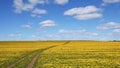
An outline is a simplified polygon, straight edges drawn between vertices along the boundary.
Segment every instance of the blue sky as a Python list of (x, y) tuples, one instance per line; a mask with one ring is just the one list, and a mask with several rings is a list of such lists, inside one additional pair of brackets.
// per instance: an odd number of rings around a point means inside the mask
[(116, 40), (120, 40), (120, 0), (0, 0), (0, 40)]

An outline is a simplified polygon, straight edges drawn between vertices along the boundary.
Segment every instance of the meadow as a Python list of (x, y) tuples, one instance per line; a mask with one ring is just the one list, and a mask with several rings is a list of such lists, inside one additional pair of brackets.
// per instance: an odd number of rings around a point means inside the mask
[(13, 41), (9, 42), (0, 42), (0, 68), (120, 68), (120, 42), (114, 42), (90, 41), (28, 41), (24, 41), (18, 42)]

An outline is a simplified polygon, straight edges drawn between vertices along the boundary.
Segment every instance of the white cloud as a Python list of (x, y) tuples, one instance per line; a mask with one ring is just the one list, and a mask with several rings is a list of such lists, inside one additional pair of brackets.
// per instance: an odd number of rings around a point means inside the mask
[(16, 14), (17, 13), (21, 13), (23, 11), (32, 11), (35, 7), (36, 5), (41, 4), (45, 4), (46, 2), (46, 0), (28, 0), (28, 2), (26, 3), (23, 2), (23, 0), (14, 0), (14, 5), (13, 5), (15, 9)]
[(46, 2), (46, 0), (28, 0), (30, 4), (34, 5), (41, 4), (45, 4)]
[(73, 8), (68, 10), (64, 12), (64, 15), (72, 16), (77, 19), (80, 20), (86, 20), (91, 19), (103, 17), (102, 16), (101, 12), (100, 14), (101, 10), (102, 9), (95, 7), (97, 6), (85, 6), (87, 7), (83, 7)]
[(120, 0), (103, 0), (104, 3), (116, 3), (120, 2)]
[(23, 34), (16, 33), (14, 34), (9, 34), (8, 37), (21, 37), (22, 35)]
[(120, 28), (118, 29), (113, 29), (112, 32), (109, 33), (110, 37), (111, 37), (116, 40), (120, 40)]
[(32, 13), (35, 14), (46, 14), (47, 12), (47, 11), (43, 9), (39, 9), (37, 8), (33, 10)]
[(17, 13), (21, 13), (23, 11), (29, 11), (33, 9), (34, 7), (34, 5), (32, 4), (28, 4), (23, 2), (23, 0), (14, 0), (14, 5), (16, 14)]
[[(104, 37), (108, 37), (109, 40), (117, 39), (116, 40), (120, 39), (120, 23), (113, 22), (110, 22), (103, 24), (97, 27), (98, 30), (108, 30), (108, 31), (106, 35), (107, 36), (102, 36)], [(104, 34), (105, 34), (105, 33), (104, 32)]]
[(62, 35), (52, 34), (48, 34), (50, 35), (46, 35), (44, 38), (48, 40), (70, 40), (74, 39), (74, 37), (70, 35)]
[(41, 16), (39, 15), (31, 14), (32, 17), (36, 17), (41, 18)]
[(33, 35), (30, 37), (34, 38), (37, 38), (37, 35)]
[(85, 30), (65, 30), (63, 29), (58, 31), (61, 33), (74, 33), (72, 34), (76, 33), (74, 34), (79, 33), (85, 33), (87, 31)]
[(97, 29), (102, 30), (112, 29), (116, 29), (120, 28), (120, 23), (113, 22), (109, 22), (107, 23), (97, 27)]
[(54, 0), (56, 4), (63, 5), (69, 2), (69, 0)]
[(114, 28), (113, 33), (120, 33), (120, 29), (115, 29)]
[[(14, 6), (16, 14), (17, 13), (21, 13), (23, 11), (31, 11), (36, 8), (37, 5), (48, 4), (49, 1), (47, 0), (27, 0), (27, 2), (25, 2), (22, 0), (14, 0), (13, 4), (14, 3), (13, 7)], [(61, 5), (68, 3), (68, 0), (54, 0), (55, 3)], [(43, 11), (43, 10), (42, 9), (42, 11)]]
[(39, 9), (37, 8), (33, 10), (31, 16), (33, 17), (37, 17), (35, 16), (40, 17), (39, 15), (42, 14), (46, 14), (47, 12), (47, 11), (43, 9)]
[(116, 3), (120, 3), (120, 0), (103, 0), (102, 6), (106, 6), (107, 4)]
[(60, 38), (60, 36), (54, 35), (47, 35), (44, 37), (49, 38)]
[(43, 21), (39, 23), (41, 27), (51, 27), (56, 26), (56, 23), (52, 20), (47, 20)]
[(97, 12), (101, 10), (102, 9), (97, 8), (94, 6), (85, 6), (87, 7), (83, 7), (73, 8), (65, 12), (64, 15), (69, 15), (82, 14), (80, 15), (84, 14), (87, 14)]
[(91, 37), (95, 36), (99, 36), (98, 35), (97, 33), (92, 33), (84, 29), (78, 30), (67, 30), (61, 29), (63, 30), (59, 30), (59, 33), (63, 33), (76, 34), (80, 34), (86, 36), (90, 36), (88, 37), (93, 36)]
[(79, 20), (85, 20), (97, 18), (102, 17), (102, 14), (96, 13), (92, 13), (90, 14), (77, 15), (73, 17)]
[(29, 24), (25, 24), (21, 26), (24, 28), (31, 28), (33, 27)]

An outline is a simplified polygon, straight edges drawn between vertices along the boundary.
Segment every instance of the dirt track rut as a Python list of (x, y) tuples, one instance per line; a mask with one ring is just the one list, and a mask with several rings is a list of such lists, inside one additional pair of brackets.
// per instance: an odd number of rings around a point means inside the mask
[(50, 47), (43, 49), (36, 55), (28, 65), (27, 68), (33, 68), (34, 65), (37, 60), (42, 52), (51, 48), (56, 47), (57, 46), (50, 46)]
[(34, 56), (36, 57), (33, 57), (32, 61), (28, 64), (27, 68), (32, 68), (34, 64), (37, 60), (42, 52), (51, 48), (56, 47), (54, 46), (56, 45), (52, 46), (42, 49), (36, 50), (23, 57), (17, 61), (13, 63), (12, 63), (6, 68), (14, 68), (17, 64), (22, 62), (29, 57), (30, 54), (36, 52), (37, 50), (38, 53)]
[[(55, 45), (45, 48), (37, 50), (36, 50), (30, 53), (26, 56), (25, 56), (17, 61), (9, 65), (7, 68), (13, 68), (19, 63), (23, 61), (28, 58), (30, 54), (36, 52), (37, 51), (38, 53), (33, 57), (31, 61), (27, 66), (27, 68), (33, 68), (34, 65), (37, 60), (42, 52), (51, 48), (58, 46), (59, 45)], [(71, 42), (69, 41), (64, 43), (61, 45), (65, 45)]]

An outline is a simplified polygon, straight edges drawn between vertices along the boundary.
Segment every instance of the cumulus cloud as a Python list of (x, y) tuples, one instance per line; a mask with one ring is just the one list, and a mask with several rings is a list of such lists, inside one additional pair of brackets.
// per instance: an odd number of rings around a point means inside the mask
[(109, 30), (108, 36), (110, 39), (110, 37), (117, 40), (120, 39), (120, 23), (113, 22), (110, 22), (103, 24), (97, 27), (98, 30)]
[(80, 20), (86, 20), (91, 19), (98, 18), (102, 17), (102, 13), (101, 15), (100, 11), (101, 13), (102, 9), (98, 8), (95, 6), (90, 5), (90, 6), (83, 7), (73, 8), (68, 10), (64, 12), (64, 15), (71, 16), (72, 16), (77, 19)]
[(64, 15), (70, 15), (81, 14), (85, 14), (92, 13), (102, 10), (98, 8), (97, 8), (94, 6), (85, 6), (87, 7), (83, 7), (73, 8), (65, 12)]
[(21, 13), (23, 11), (29, 11), (33, 9), (34, 7), (34, 5), (32, 4), (24, 3), (23, 0), (14, 0), (14, 4), (15, 12), (17, 13)]
[(25, 24), (20, 27), (27, 28), (32, 28), (32, 24)]
[(30, 37), (34, 38), (37, 38), (37, 35), (33, 35)]
[(113, 22), (109, 22), (105, 24), (103, 24), (97, 27), (97, 29), (102, 30), (112, 29), (116, 29), (120, 28), (120, 23)]
[[(13, 5), (15, 9), (16, 14), (17, 13), (21, 13), (23, 11), (32, 11), (33, 10), (34, 12), (34, 8), (36, 13), (36, 9), (35, 9), (37, 5), (48, 4), (49, 1), (47, 0), (27, 0), (27, 2), (25, 2), (22, 0), (15, 0), (13, 1), (14, 5)], [(68, 3), (68, 0), (54, 0), (55, 3), (61, 5)], [(38, 13), (38, 10), (37, 11)], [(43, 10), (42, 11), (43, 13)]]
[(61, 33), (85, 33), (87, 31), (85, 30), (68, 30), (62, 29), (58, 31)]
[(111, 37), (116, 40), (120, 40), (120, 28), (118, 29), (113, 29), (112, 32), (109, 33), (110, 37)]
[(69, 0), (54, 0), (56, 4), (64, 5), (65, 4), (69, 2)]
[(37, 8), (33, 10), (32, 13), (35, 14), (46, 14), (47, 12), (47, 11), (43, 9), (39, 9)]
[(44, 37), (48, 38), (52, 39), (51, 38), (55, 39), (56, 37), (56, 39), (61, 37), (60, 36), (54, 35), (47, 35)]
[(116, 3), (120, 2), (120, 0), (103, 0), (104, 3)]
[(86, 36), (90, 36), (88, 37), (93, 36), (98, 36), (98, 34), (97, 33), (93, 33), (88, 31), (84, 29), (78, 30), (67, 30), (61, 29), (63, 30), (59, 30), (59, 33), (63, 33), (76, 34), (80, 34)]
[(29, 3), (33, 5), (42, 4), (44, 4), (48, 1), (46, 0), (28, 0)]
[(47, 20), (43, 21), (39, 23), (41, 27), (51, 27), (56, 26), (56, 23), (52, 20)]
[(15, 9), (16, 14), (17, 13), (21, 13), (23, 11), (32, 11), (33, 10), (35, 12), (34, 10), (37, 10), (35, 9), (36, 5), (41, 4), (45, 4), (46, 2), (46, 0), (26, 0), (29, 2), (25, 2), (22, 0), (14, 0), (14, 5), (13, 5)]
[(37, 17), (35, 16), (39, 17), (40, 14), (46, 14), (47, 12), (47, 11), (43, 9), (39, 9), (37, 8), (33, 10), (31, 16), (33, 17)]
[(21, 37), (22, 35), (23, 34), (16, 33), (14, 34), (9, 34), (8, 37)]
[(116, 3), (120, 3), (120, 0), (103, 0), (102, 6), (106, 6), (107, 4)]
[(120, 33), (120, 29), (115, 29), (114, 28), (113, 33)]
[(79, 20), (86, 20), (96, 18), (102, 17), (102, 15), (98, 13), (92, 13), (90, 14), (78, 15), (77, 15), (73, 18), (75, 18)]

